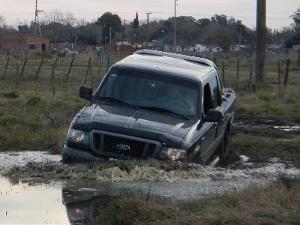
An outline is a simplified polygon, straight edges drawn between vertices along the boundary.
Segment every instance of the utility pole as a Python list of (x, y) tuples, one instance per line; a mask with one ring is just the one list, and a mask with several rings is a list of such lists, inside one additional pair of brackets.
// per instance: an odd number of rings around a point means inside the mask
[(239, 49), (241, 47), (242, 41), (242, 29), (240, 26), (239, 31), (239, 46), (240, 44)]
[(259, 85), (263, 84), (265, 75), (264, 76), (265, 68), (265, 58), (266, 38), (266, 30), (267, 32), (266, 23), (266, 0), (257, 0), (257, 12), (256, 33), (256, 66), (255, 83), (256, 87), (261, 86)]
[(123, 21), (123, 25), (122, 38), (122, 46), (124, 42), (125, 31), (126, 21), (128, 21), (124, 19)]
[(177, 9), (178, 1), (180, 0), (174, 0), (174, 42), (173, 40), (174, 44), (173, 42), (174, 46), (174, 52), (178, 51), (177, 50)]
[(38, 0), (36, 0), (35, 3), (35, 18), (34, 23), (35, 21), (34, 26), (34, 34), (37, 35), (37, 24), (38, 10)]
[(41, 30), (39, 22), (39, 17), (38, 19), (39, 14), (43, 12), (43, 11), (38, 9), (38, 0), (35, 0), (35, 12), (34, 27), (34, 35), (36, 35), (37, 37), (38, 33), (40, 37), (41, 35)]
[(108, 70), (111, 64), (112, 56), (112, 28), (113, 27), (109, 26), (109, 52), (108, 65), (107, 70)]
[(150, 12), (148, 12), (146, 13), (147, 17), (147, 49), (149, 46), (149, 25), (150, 15), (153, 13)]

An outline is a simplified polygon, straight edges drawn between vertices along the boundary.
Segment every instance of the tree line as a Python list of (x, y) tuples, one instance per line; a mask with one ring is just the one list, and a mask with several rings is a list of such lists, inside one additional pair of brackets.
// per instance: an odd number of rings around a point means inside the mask
[[(148, 30), (150, 40), (159, 44), (172, 44), (173, 40), (174, 25), (174, 17), (163, 20), (150, 21), (149, 25), (140, 22), (138, 14), (136, 14), (133, 20), (128, 23), (122, 23), (120, 16), (109, 12), (105, 13), (94, 22), (88, 22), (76, 19), (72, 14), (64, 14), (54, 10), (53, 13), (44, 17), (39, 24), (42, 35), (49, 38), (53, 42), (57, 43), (62, 42), (68, 42), (86, 45), (95, 45), (108, 43), (111, 36), (113, 42), (122, 41), (133, 43), (141, 43), (146, 42)], [(251, 29), (235, 18), (224, 15), (215, 15), (210, 18), (197, 19), (191, 16), (182, 16), (177, 18), (177, 40), (178, 44), (183, 46), (192, 45), (198, 43), (205, 44), (209, 46), (218, 46), (225, 50), (229, 50), (230, 46), (237, 44), (247, 45), (254, 47), (255, 43), (255, 31)], [(294, 20), (293, 26), (280, 30), (268, 30), (267, 39), (267, 44), (280, 44), (290, 48), (294, 45), (300, 45), (300, 7), (292, 16)], [(0, 33), (11, 33), (30, 34), (34, 33), (34, 21), (29, 24), (21, 24), (16, 28), (6, 25), (4, 18), (0, 16)]]

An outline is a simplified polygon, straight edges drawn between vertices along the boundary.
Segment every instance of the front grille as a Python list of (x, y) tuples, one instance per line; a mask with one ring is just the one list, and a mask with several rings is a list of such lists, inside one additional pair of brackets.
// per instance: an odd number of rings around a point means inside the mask
[(104, 146), (104, 151), (113, 153), (115, 154), (128, 156), (135, 157), (141, 157), (143, 153), (145, 145), (145, 143), (140, 142), (123, 138), (113, 136), (109, 135), (104, 135), (104, 143), (103, 148)]
[(101, 153), (111, 153), (114, 155), (124, 156), (127, 157), (146, 158), (150, 158), (153, 154), (157, 145), (152, 143), (147, 143), (144, 141), (137, 140), (133, 140), (128, 138), (121, 137), (108, 134), (94, 133), (93, 139), (94, 141), (94, 145), (97, 151)]

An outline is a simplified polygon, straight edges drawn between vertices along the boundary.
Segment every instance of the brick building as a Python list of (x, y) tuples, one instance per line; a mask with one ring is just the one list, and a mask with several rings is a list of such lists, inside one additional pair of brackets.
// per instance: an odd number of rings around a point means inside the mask
[(50, 42), (48, 38), (30, 35), (14, 34), (0, 34), (0, 52), (9, 54), (14, 53), (12, 54), (20, 53), (24, 54), (25, 53), (27, 54), (45, 52), (50, 50)]

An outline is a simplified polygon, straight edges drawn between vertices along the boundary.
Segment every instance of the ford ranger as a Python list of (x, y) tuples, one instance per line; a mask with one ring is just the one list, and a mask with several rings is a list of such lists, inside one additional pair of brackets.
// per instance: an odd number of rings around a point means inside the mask
[(201, 163), (207, 163), (213, 155), (218, 154), (222, 160), (228, 156), (228, 136), (234, 116), (234, 108), (236, 100), (236, 94), (232, 89), (224, 88), (216, 65), (208, 59), (150, 50), (140, 50), (112, 66), (95, 92), (89, 87), (84, 86), (80, 88), (80, 96), (90, 102), (77, 114), (70, 126), (67, 138), (63, 146), (62, 158), (64, 162), (93, 161), (107, 159), (155, 159), (176, 161), (180, 160)]

